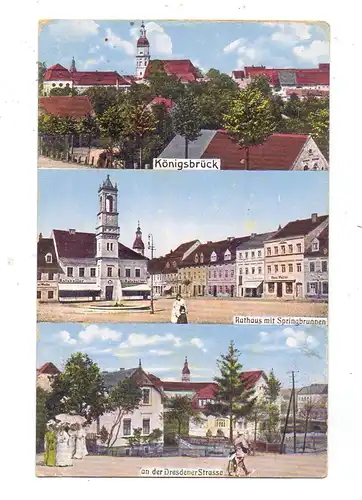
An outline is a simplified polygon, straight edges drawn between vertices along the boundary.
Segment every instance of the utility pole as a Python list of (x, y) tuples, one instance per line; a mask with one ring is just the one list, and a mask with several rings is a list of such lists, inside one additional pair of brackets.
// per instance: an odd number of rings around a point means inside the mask
[[(153, 260), (154, 252), (155, 249), (153, 241), (153, 235), (150, 233), (148, 236), (148, 248), (151, 252), (151, 260)], [(151, 282), (151, 295), (150, 293), (151, 299), (151, 309), (150, 314), (154, 314), (154, 300), (153, 281), (153, 273), (150, 274)]]
[(287, 429), (290, 412), (292, 400), (293, 398), (293, 390), (290, 395), (287, 412), (284, 429), (283, 432), (282, 440), (280, 450), (280, 454), (283, 454), (283, 450), (285, 438), (286, 431)]
[(294, 449), (294, 453), (296, 453), (296, 406), (295, 387), (295, 373), (296, 372), (292, 371), (292, 384), (293, 404), (293, 435)]

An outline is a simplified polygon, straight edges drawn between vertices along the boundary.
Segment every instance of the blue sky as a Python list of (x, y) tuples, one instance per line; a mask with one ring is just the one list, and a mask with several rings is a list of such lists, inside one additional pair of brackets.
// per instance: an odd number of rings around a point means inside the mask
[[(320, 62), (329, 62), (329, 26), (323, 23), (219, 22), (155, 21), (145, 20), (148, 38), (150, 42), (151, 58), (170, 59), (188, 59), (205, 71), (213, 67), (229, 74), (235, 69), (242, 68), (246, 65), (264, 65), (268, 67), (315, 67)], [(46, 62), (48, 66), (59, 63), (69, 68), (73, 56), (75, 57), (78, 70), (116, 70), (122, 74), (135, 74), (135, 45), (139, 34), (140, 20), (115, 21), (71, 20), (52, 20), (42, 28), (40, 35), (39, 60)]]
[(327, 328), (311, 326), (288, 327), (244, 325), (195, 325), (143, 324), (95, 324), (85, 325), (74, 323), (66, 324), (40, 323), (37, 347), (37, 367), (48, 361), (55, 363), (59, 368), (63, 367), (66, 360), (73, 352), (85, 352), (104, 370), (111, 371), (138, 366), (139, 357), (145, 371), (153, 373), (164, 380), (180, 380), (184, 360), (187, 355), (193, 381), (211, 381), (217, 373), (216, 360), (221, 354), (226, 352), (230, 341), (234, 340), (236, 346), (241, 352), (240, 360), (244, 370), (265, 370), (268, 374), (272, 368), (285, 387), (290, 387), (290, 371), (295, 369), (298, 386), (307, 385), (314, 382), (325, 382), (327, 370), (326, 354), (327, 338)]
[[(328, 172), (221, 172), (195, 172), (191, 173), (144, 171), (115, 171), (110, 174), (110, 179), (118, 185), (118, 206), (121, 243), (130, 247), (133, 243), (138, 219), (141, 225), (145, 244), (149, 233), (153, 233), (157, 256), (163, 255), (183, 242), (198, 239), (203, 242), (247, 235), (252, 232), (261, 233), (276, 230), (279, 224), (284, 225), (291, 220), (307, 218), (313, 213), (324, 214), (328, 212)], [(50, 236), (52, 229), (74, 229), (85, 232), (94, 232), (98, 205), (98, 187), (106, 178), (106, 172), (97, 170), (52, 170), (39, 170), (39, 191), (38, 230), (46, 237)]]

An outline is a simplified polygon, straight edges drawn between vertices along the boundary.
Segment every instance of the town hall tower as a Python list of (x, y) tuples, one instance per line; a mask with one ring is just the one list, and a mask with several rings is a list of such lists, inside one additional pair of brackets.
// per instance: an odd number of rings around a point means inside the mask
[(146, 31), (145, 26), (143, 20), (142, 22), (140, 32), (140, 36), (137, 42), (136, 57), (136, 77), (141, 79), (143, 78), (148, 64), (150, 60), (150, 47), (149, 42), (146, 36)]

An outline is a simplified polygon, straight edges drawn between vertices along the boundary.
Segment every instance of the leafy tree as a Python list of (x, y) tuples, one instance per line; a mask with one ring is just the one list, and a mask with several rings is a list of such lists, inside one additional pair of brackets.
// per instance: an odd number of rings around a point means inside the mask
[(304, 454), (306, 446), (306, 442), (310, 420), (316, 419), (322, 420), (326, 420), (327, 417), (326, 404), (324, 401), (315, 401), (310, 397), (303, 405), (299, 412), (299, 416), (304, 420), (304, 434), (303, 447), (302, 451)]
[(206, 437), (209, 438), (213, 437), (212, 436), (212, 432), (211, 429), (208, 429), (206, 433)]
[(272, 442), (278, 439), (280, 435), (280, 410), (279, 406), (277, 402), (279, 398), (281, 387), (281, 383), (275, 376), (273, 369), (272, 369), (267, 379), (264, 389), (265, 402), (264, 406), (265, 410), (265, 417), (263, 426), (266, 433), (267, 441)]
[(185, 158), (188, 158), (188, 145), (190, 141), (193, 142), (201, 135), (201, 109), (196, 99), (189, 92), (187, 95), (178, 101), (172, 113), (172, 118), (174, 131), (185, 139)]
[(37, 452), (42, 450), (44, 445), (44, 438), (46, 430), (46, 424), (48, 420), (48, 413), (46, 404), (48, 396), (48, 392), (40, 387), (37, 387), (36, 392), (36, 448)]
[(323, 153), (328, 159), (329, 155), (329, 109), (328, 108), (324, 109), (320, 109), (310, 113), (308, 117), (309, 126), (313, 137)]
[(256, 402), (255, 389), (246, 389), (241, 379), (242, 367), (238, 360), (241, 352), (236, 348), (232, 340), (229, 345), (227, 354), (222, 354), (217, 363), (221, 375), (214, 379), (217, 384), (214, 401), (213, 403), (208, 403), (205, 411), (206, 415), (213, 415), (217, 417), (225, 418), (229, 418), (229, 436), (230, 442), (232, 442), (234, 425), (237, 419), (244, 418), (250, 415)]
[(175, 100), (179, 99), (185, 92), (185, 88), (183, 84), (176, 77), (172, 75), (168, 75), (164, 69), (162, 61), (158, 60), (153, 60), (150, 64), (150, 73), (147, 78), (149, 82), (149, 86), (150, 90), (154, 96), (159, 96), (170, 99)]
[(102, 444), (106, 443), (108, 439), (109, 434), (107, 430), (104, 425), (103, 425), (100, 432), (100, 439)]
[(164, 418), (166, 423), (176, 423), (177, 427), (178, 435), (181, 436), (182, 434), (182, 427), (187, 427), (190, 421), (196, 424), (200, 424), (203, 420), (201, 416), (199, 411), (194, 408), (192, 402), (190, 398), (186, 396), (176, 396), (167, 400), (167, 410), (164, 414)]
[(224, 437), (224, 431), (223, 433), (222, 429), (218, 429), (216, 435), (219, 437)]
[(78, 90), (74, 88), (64, 86), (66, 87), (56, 87), (51, 89), (49, 93), (50, 96), (75, 96), (79, 95)]
[(258, 401), (254, 404), (253, 408), (250, 414), (247, 418), (248, 421), (253, 423), (254, 429), (254, 455), (255, 453), (255, 447), (257, 438), (258, 428), (262, 427), (264, 421), (266, 416), (267, 411), (266, 406), (266, 402), (264, 398)]
[(224, 126), (227, 131), (236, 141), (240, 145), (245, 148), (246, 156), (246, 169), (249, 169), (249, 150), (250, 146), (262, 144), (270, 134), (274, 132), (276, 124), (270, 99), (266, 98), (258, 89), (247, 88), (239, 93), (238, 97), (233, 100), (229, 108), (229, 112), (224, 115)]
[(42, 95), (43, 93), (43, 89), (44, 75), (47, 69), (46, 64), (47, 63), (38, 61), (37, 63), (38, 67), (38, 95)]
[(119, 381), (111, 390), (108, 396), (107, 403), (107, 410), (114, 413), (114, 419), (108, 435), (107, 444), (107, 449), (114, 445), (118, 438), (122, 422), (122, 420), (126, 414), (131, 413), (135, 410), (138, 409), (142, 401), (142, 391), (134, 379), (128, 378)]
[(208, 80), (211, 85), (216, 87), (221, 90), (238, 90), (238, 86), (236, 82), (228, 75), (217, 70), (212, 68), (207, 72), (206, 76)]
[(99, 367), (85, 354), (79, 352), (71, 355), (65, 365), (64, 371), (54, 378), (52, 382), (52, 392), (47, 402), (47, 407), (50, 414), (53, 417), (60, 413), (73, 414), (85, 417), (86, 421), (90, 423), (95, 420), (105, 412), (105, 390)]
[(268, 78), (264, 75), (259, 75), (253, 78), (248, 86), (249, 89), (256, 89), (260, 91), (263, 95), (265, 97), (271, 97), (272, 93), (272, 90), (270, 86)]
[(155, 96), (153, 89), (149, 85), (145, 84), (139, 84), (133, 83), (130, 87), (127, 93), (126, 97), (128, 103), (135, 105), (142, 104), (147, 105)]
[(161, 430), (162, 429), (156, 428), (147, 436), (144, 436), (143, 439), (144, 443), (149, 444), (155, 443), (159, 442), (163, 434)]
[(79, 119), (76, 124), (76, 130), (79, 135), (86, 135), (88, 138), (88, 147), (90, 151), (91, 145), (92, 139), (99, 137), (100, 131), (98, 122), (96, 118), (89, 114)]
[(87, 95), (97, 116), (103, 114), (108, 108), (124, 101), (125, 97), (125, 92), (121, 91), (114, 87), (91, 87), (84, 92), (83, 95)]

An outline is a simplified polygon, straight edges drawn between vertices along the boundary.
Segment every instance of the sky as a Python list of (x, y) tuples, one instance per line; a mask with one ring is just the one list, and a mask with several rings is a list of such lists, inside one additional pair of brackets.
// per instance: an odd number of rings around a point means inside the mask
[(84, 352), (105, 371), (113, 371), (137, 367), (140, 359), (144, 370), (153, 374), (164, 380), (180, 380), (185, 356), (187, 356), (191, 373), (191, 381), (212, 381), (214, 376), (218, 374), (216, 360), (227, 351), (229, 343), (232, 339), (241, 353), (239, 360), (245, 370), (264, 370), (267, 374), (272, 369), (285, 388), (290, 387), (291, 378), (290, 370), (296, 371), (296, 385), (300, 387), (314, 383), (323, 383), (327, 381), (327, 328), (318, 326), (295, 326), (291, 327), (246, 325), (199, 325), (141, 324), (114, 324), (40, 323), (37, 347), (37, 367), (50, 360), (61, 370), (70, 355), (75, 352)]
[[(301, 68), (316, 67), (321, 62), (329, 62), (329, 26), (325, 23), (237, 22), (197, 22), (144, 20), (150, 45), (151, 59), (189, 59), (205, 73), (212, 67), (229, 74), (234, 70), (242, 68), (246, 65), (261, 65), (280, 68), (295, 67)], [(75, 20), (54, 20), (44, 25), (40, 33), (39, 60), (50, 66), (57, 63), (69, 68), (74, 55), (77, 69), (85, 71), (106, 70), (115, 70), (122, 74), (135, 74), (135, 52), (136, 42), (139, 36), (140, 20), (113, 21)]]
[[(111, 171), (110, 180), (118, 185), (118, 202), (120, 241), (131, 248), (139, 220), (143, 234), (143, 241), (147, 245), (147, 235), (152, 232), (154, 238), (155, 256), (163, 255), (184, 242), (198, 239), (203, 242), (272, 231), (292, 220), (309, 218), (313, 212), (322, 215), (328, 213), (328, 172), (244, 172), (188, 172), (127, 171)], [(52, 229), (74, 229), (81, 232), (95, 232), (96, 218), (99, 207), (98, 200), (98, 187), (106, 178), (106, 172), (97, 170), (44, 170), (39, 170), (38, 217), (38, 230), (45, 237), (50, 237)]]

